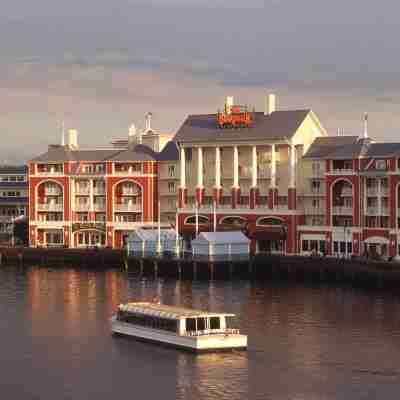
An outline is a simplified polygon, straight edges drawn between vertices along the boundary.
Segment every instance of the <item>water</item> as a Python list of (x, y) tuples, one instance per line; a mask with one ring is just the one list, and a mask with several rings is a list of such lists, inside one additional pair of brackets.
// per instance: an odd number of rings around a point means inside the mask
[[(91, 272), (68, 269), (29, 268), (25, 269), (3, 267), (0, 271), (0, 390), (2, 399), (123, 399), (304, 399), (397, 399), (400, 386), (400, 299), (394, 295), (325, 287), (309, 287), (272, 283), (252, 283), (245, 281), (221, 282), (194, 282), (142, 279), (120, 271)], [(157, 295), (162, 302), (215, 310), (232, 311), (238, 315), (240, 328), (250, 336), (248, 352), (197, 355), (110, 336), (108, 319), (119, 303), (129, 300), (152, 300)]]

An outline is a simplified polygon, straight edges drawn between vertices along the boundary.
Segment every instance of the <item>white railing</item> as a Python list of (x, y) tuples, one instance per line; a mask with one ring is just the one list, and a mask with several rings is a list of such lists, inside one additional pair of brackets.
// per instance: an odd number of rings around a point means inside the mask
[(78, 195), (89, 195), (90, 193), (90, 191), (88, 187), (76, 187), (75, 193)]
[(353, 193), (352, 188), (343, 188), (341, 191), (341, 196), (353, 197)]
[(141, 192), (139, 190), (135, 189), (131, 189), (123, 188), (122, 191), (122, 195), (125, 196), (137, 196), (141, 194)]
[(226, 335), (231, 334), (240, 334), (240, 333), (239, 329), (227, 328), (223, 329), (212, 329), (206, 330), (190, 331), (186, 331), (184, 335), (187, 336), (201, 336), (218, 334), (222, 334)]
[(119, 176), (141, 176), (145, 175), (143, 171), (141, 170), (129, 170), (125, 171), (114, 171), (114, 175)]
[(90, 205), (88, 204), (76, 204), (75, 207), (75, 211), (82, 212), (86, 212), (90, 210)]
[(106, 207), (105, 203), (94, 203), (93, 207), (94, 209), (94, 211), (105, 211)]
[(105, 195), (105, 187), (95, 187), (93, 190), (94, 195)]
[(115, 212), (141, 212), (142, 210), (142, 206), (139, 204), (118, 204), (116, 205), (115, 206)]
[(47, 203), (45, 204), (38, 204), (37, 206), (37, 210), (40, 211), (58, 212), (62, 212), (63, 210), (63, 205), (61, 204), (53, 204)]
[(381, 191), (381, 195), (384, 196), (388, 196), (389, 194), (389, 189), (387, 187), (383, 188), (382, 186)]
[(38, 176), (60, 176), (64, 174), (64, 172), (62, 171), (39, 171), (35, 174)]
[(57, 188), (49, 187), (45, 187), (44, 192), (45, 195), (61, 196), (62, 194), (62, 193), (61, 189)]
[(367, 207), (366, 211), (366, 215), (375, 216), (382, 215), (384, 216), (389, 215), (389, 208), (387, 207), (381, 207), (380, 211), (378, 207)]
[(352, 169), (333, 169), (332, 171), (327, 174), (336, 175), (352, 175), (354, 174), (354, 170)]
[(325, 214), (326, 210), (325, 208), (321, 207), (305, 207), (304, 212), (307, 215), (321, 215)]
[(325, 195), (325, 189), (323, 188), (315, 189), (317, 188), (311, 188), (310, 193), (313, 195)]
[(377, 196), (378, 194), (378, 188), (376, 187), (367, 187), (367, 195), (370, 196)]
[(352, 215), (353, 211), (353, 207), (343, 206), (337, 206), (332, 208), (334, 209), (332, 210), (334, 215)]

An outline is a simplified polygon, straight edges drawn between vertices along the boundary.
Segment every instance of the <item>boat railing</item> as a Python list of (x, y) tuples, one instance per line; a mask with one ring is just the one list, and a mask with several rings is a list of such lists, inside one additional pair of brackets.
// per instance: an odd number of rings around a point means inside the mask
[(191, 331), (187, 331), (184, 336), (203, 336), (217, 334), (226, 334), (224, 335), (233, 334), (240, 334), (240, 333), (239, 329), (225, 328), (227, 329), (213, 329), (207, 330)]

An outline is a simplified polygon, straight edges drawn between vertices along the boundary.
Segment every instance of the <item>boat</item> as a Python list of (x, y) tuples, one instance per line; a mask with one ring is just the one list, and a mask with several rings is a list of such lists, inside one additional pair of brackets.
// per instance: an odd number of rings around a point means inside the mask
[(233, 326), (235, 314), (227, 313), (217, 313), (161, 304), (154, 302), (132, 302), (124, 304), (120, 304), (116, 314), (111, 317), (111, 329), (114, 334), (130, 336), (139, 340), (152, 342), (191, 351), (195, 353), (234, 350), (243, 350), (247, 348), (247, 336), (242, 334)]

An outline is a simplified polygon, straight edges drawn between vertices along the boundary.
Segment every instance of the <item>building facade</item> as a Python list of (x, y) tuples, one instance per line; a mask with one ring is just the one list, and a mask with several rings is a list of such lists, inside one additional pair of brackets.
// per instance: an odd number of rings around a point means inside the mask
[(27, 167), (23, 165), (18, 166), (4, 165), (0, 167), (0, 241), (4, 243), (11, 243), (13, 239), (14, 222), (22, 217), (26, 217), (28, 214), (28, 180)]
[(236, 106), (232, 97), (227, 97), (223, 113), (189, 116), (178, 131), (175, 140), (180, 150), (180, 177), (178, 199), (179, 231), (189, 240), (195, 233), (195, 228), (199, 230), (243, 229), (252, 240), (252, 251), (257, 252), (273, 252), (289, 254), (299, 253), (299, 244), (297, 239), (298, 225), (304, 221), (304, 211), (299, 199), (303, 197), (302, 159), (316, 138), (328, 136), (315, 114), (310, 109), (300, 110), (276, 111), (275, 95), (270, 95), (265, 102), (265, 110), (261, 112), (250, 112), (250, 107)]
[(30, 246), (58, 246), (73, 247), (104, 246), (121, 248), (129, 232), (140, 226), (153, 224), (157, 219), (157, 161), (152, 150), (148, 147), (138, 144), (131, 138), (125, 148), (82, 150), (78, 147), (76, 130), (69, 130), (67, 145), (51, 145), (46, 153), (29, 161), (29, 201), (30, 205), (29, 238)]

